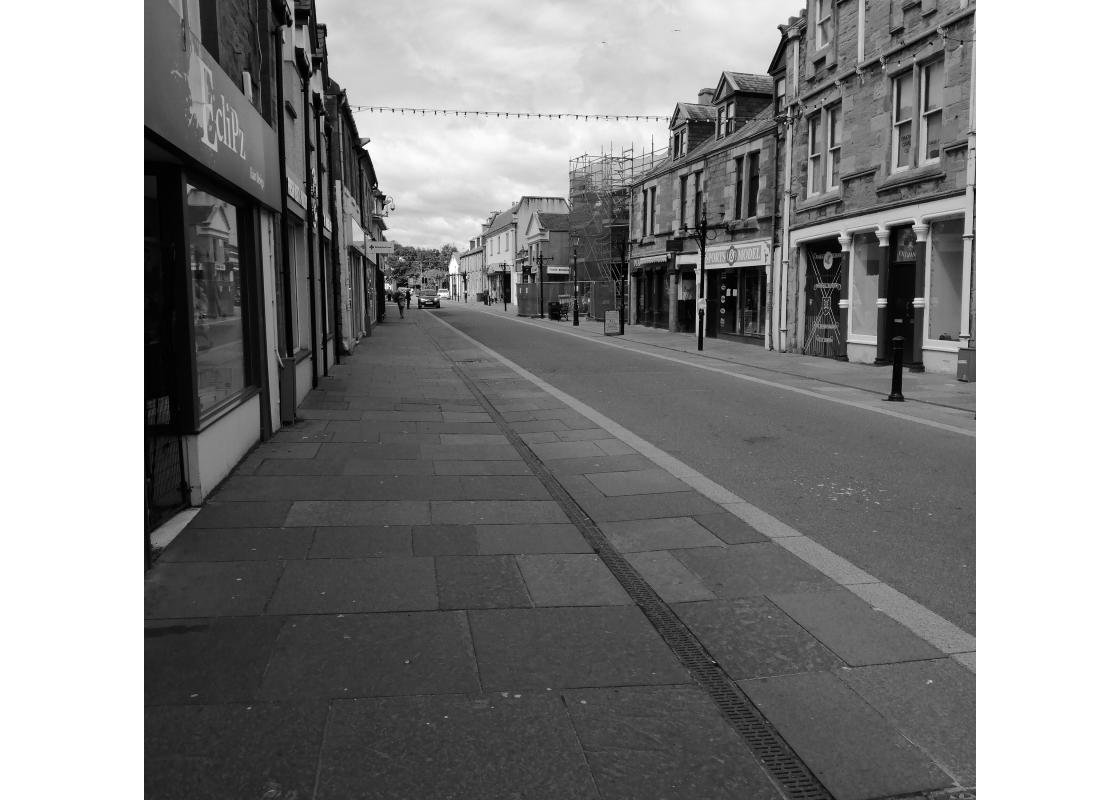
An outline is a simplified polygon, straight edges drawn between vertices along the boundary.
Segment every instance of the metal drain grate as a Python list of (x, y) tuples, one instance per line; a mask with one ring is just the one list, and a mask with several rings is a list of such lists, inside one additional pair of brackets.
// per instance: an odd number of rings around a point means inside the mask
[(781, 791), (791, 800), (834, 800), (831, 795), (781, 737), (760, 711), (710, 655), (699, 641), (629, 562), (616, 550), (603, 533), (465, 372), (449, 358), (452, 368), (506, 436), (593, 549), (645, 615), (699, 687), (706, 692), (731, 726), (741, 737)]

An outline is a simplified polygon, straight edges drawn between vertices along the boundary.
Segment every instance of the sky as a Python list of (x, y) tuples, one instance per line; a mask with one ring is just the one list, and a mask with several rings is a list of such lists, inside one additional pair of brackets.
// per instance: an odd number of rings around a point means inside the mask
[[(383, 2), (364, 0), (317, 0), (318, 21), (326, 25), (330, 76), (346, 90), (350, 105), (493, 111), (670, 116), (677, 102), (695, 102), (700, 89), (715, 87), (723, 71), (765, 74), (780, 39), (778, 28), (804, 6), (797, 0), (636, 0), (624, 2), (546, 1), (525, 5), (490, 0)], [(404, 245), (437, 248), (448, 242), (465, 251), (491, 211), (505, 210), (524, 195), (568, 197), (569, 161), (582, 155), (666, 147), (669, 138), (667, 121), (590, 121), (441, 116), (361, 111), (354, 114), (361, 136), (370, 138), (369, 149), (381, 189), (395, 201), (385, 236)]]

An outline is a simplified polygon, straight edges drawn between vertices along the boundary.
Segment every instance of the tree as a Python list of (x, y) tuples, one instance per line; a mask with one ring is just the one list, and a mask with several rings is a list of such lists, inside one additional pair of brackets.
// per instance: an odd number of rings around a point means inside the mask
[(444, 244), (439, 249), (429, 248), (418, 248), (393, 241), (393, 253), (385, 259), (387, 275), (393, 285), (418, 285), (428, 288), (438, 288), (447, 285), (448, 266), (451, 256), (458, 249), (452, 244)]

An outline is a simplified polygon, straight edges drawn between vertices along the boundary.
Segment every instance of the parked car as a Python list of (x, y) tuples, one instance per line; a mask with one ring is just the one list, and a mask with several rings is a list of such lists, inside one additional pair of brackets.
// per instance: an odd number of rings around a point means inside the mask
[(451, 297), (449, 289), (439, 289), (437, 294), (440, 299), (451, 299)]
[(440, 298), (436, 290), (428, 289), (424, 289), (419, 292), (418, 308), (432, 307), (436, 308), (440, 308)]

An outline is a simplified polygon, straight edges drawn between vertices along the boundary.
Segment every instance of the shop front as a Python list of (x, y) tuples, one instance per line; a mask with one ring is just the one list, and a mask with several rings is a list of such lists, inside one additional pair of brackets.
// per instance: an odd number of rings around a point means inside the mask
[(711, 328), (711, 335), (761, 345), (765, 343), (767, 307), (767, 269), (770, 262), (771, 244), (765, 240), (756, 240), (709, 248), (706, 252), (706, 279), (709, 285), (707, 294), (714, 318)]
[(893, 361), (893, 339), (902, 338), (902, 363), (912, 370), (956, 374), (959, 348), (968, 346), (971, 303), (972, 266), (964, 263), (964, 197), (952, 197), (847, 219), (794, 231), (792, 239), (801, 265), (800, 326), (800, 349), (807, 354), (885, 365)]
[(145, 145), (144, 183), (145, 305), (145, 506), (147, 530), (153, 529), (182, 506), (200, 503), (251, 447), (279, 425), (271, 410), (272, 363), (265, 357), (274, 334), (266, 319), (264, 297), (273, 290), (274, 212), (281, 204), (277, 136), (189, 30), (184, 34), (183, 19), (172, 4), (160, 2), (145, 12)]

